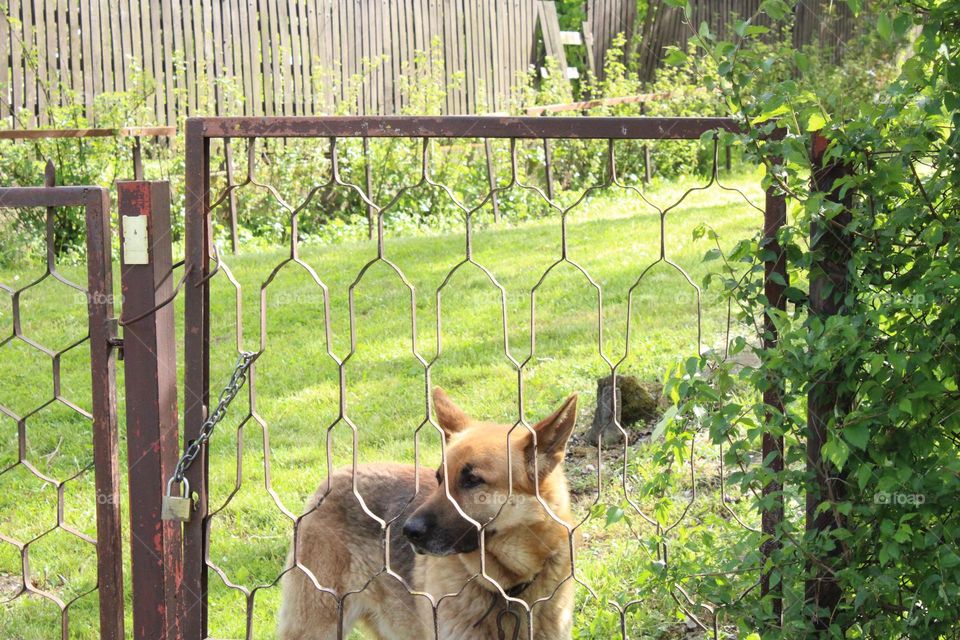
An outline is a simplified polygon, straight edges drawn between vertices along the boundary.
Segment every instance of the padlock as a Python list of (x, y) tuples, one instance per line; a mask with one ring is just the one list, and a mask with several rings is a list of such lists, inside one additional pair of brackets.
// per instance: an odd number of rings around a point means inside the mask
[(172, 495), (172, 488), (175, 478), (172, 476), (167, 485), (166, 494), (162, 497), (161, 512), (161, 518), (166, 521), (189, 522), (193, 506), (193, 502), (190, 496), (188, 481), (184, 478), (182, 482), (181, 492), (181, 496), (176, 496)]

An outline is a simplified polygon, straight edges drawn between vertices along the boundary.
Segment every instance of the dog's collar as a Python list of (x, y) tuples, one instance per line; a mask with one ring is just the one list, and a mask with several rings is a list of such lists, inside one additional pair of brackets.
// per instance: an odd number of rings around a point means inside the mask
[[(505, 595), (511, 598), (517, 598), (535, 581), (539, 574), (537, 574), (529, 581), (520, 583), (504, 591)], [(496, 607), (498, 602), (498, 593), (491, 593), (491, 603), (489, 607), (481, 617), (474, 623), (473, 628), (478, 628)], [(511, 604), (508, 601), (508, 609)]]

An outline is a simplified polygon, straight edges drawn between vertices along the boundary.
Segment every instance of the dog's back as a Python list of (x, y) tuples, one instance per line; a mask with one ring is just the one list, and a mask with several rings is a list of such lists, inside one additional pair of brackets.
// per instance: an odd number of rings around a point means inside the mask
[[(435, 482), (433, 470), (420, 470), (420, 484), (428, 490), (415, 494), (415, 466), (385, 463), (357, 466), (355, 492), (352, 468), (337, 469), (330, 478), (329, 490), (323, 485), (307, 505), (312, 509), (299, 523), (294, 547), (288, 558), (288, 571), (283, 579), (283, 602), (280, 614), (279, 633), (283, 640), (328, 640), (346, 636), (355, 624), (362, 623), (379, 638), (425, 638), (431, 635), (417, 614), (415, 599), (398, 579), (387, 573), (381, 524), (367, 514), (356, 495), (360, 494), (367, 509), (386, 522), (396, 521), (390, 526), (389, 569), (413, 588), (414, 553), (401, 534), (402, 522), (421, 502)], [(343, 598), (342, 636), (338, 636), (339, 598)], [(304, 568), (316, 578), (319, 589)]]

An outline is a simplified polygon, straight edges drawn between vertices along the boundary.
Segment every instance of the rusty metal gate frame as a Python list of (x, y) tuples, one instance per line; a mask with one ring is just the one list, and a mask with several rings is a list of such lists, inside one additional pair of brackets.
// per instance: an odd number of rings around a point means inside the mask
[[(210, 404), (210, 278), (221, 268), (212, 240), (210, 143), (212, 139), (301, 138), (363, 138), (410, 138), (543, 140), (549, 176), (549, 139), (597, 139), (609, 141), (611, 155), (614, 140), (697, 140), (707, 132), (743, 133), (745, 127), (733, 118), (565, 117), (387, 116), (383, 117), (338, 116), (334, 117), (229, 117), (189, 118), (186, 125), (185, 156), (185, 274), (185, 317), (184, 446), (197, 438)], [(179, 630), (188, 639), (207, 638), (208, 534), (207, 447), (202, 449), (199, 461), (185, 474), (196, 500), (195, 516), (183, 526), (183, 573), (178, 602)], [(765, 291), (772, 307), (785, 310), (784, 285), (774, 282), (774, 273), (781, 284), (786, 279), (785, 256), (776, 239), (778, 230), (786, 223), (786, 208), (783, 194), (771, 187), (767, 192), (764, 213), (764, 247), (769, 258), (765, 263)], [(760, 514), (764, 542), (761, 551), (767, 559), (780, 546), (778, 529), (784, 517), (782, 487), (773, 480), (761, 490), (773, 506)], [(763, 436), (762, 454), (775, 472), (783, 467), (783, 437), (768, 433)], [(775, 624), (782, 622), (782, 586), (770, 577), (775, 568), (761, 574), (761, 593), (772, 595)], [(764, 396), (772, 415), (784, 411), (775, 385)], [(766, 319), (765, 347), (776, 344), (776, 330), (770, 317)], [(231, 195), (232, 185), (220, 200)], [(211, 272), (211, 259), (218, 263)], [(379, 239), (382, 247), (382, 224)], [(685, 606), (673, 595), (679, 606)]]
[[(122, 578), (122, 539), (121, 535), (116, 376), (115, 326), (109, 192), (106, 188), (82, 186), (53, 186), (52, 164), (47, 166), (47, 187), (22, 187), (0, 188), (0, 208), (46, 208), (46, 270), (40, 278), (16, 290), (2, 287), (13, 299), (13, 334), (0, 340), (0, 345), (16, 338), (54, 358), (54, 398), (45, 405), (58, 401), (68, 403), (60, 396), (59, 359), (63, 351), (55, 352), (33, 341), (21, 332), (19, 294), (50, 276), (86, 295), (88, 312), (88, 335), (92, 381), (92, 428), (93, 462), (96, 499), (96, 540), (66, 526), (63, 517), (63, 491), (58, 491), (58, 516), (56, 526), (96, 546), (99, 606), (100, 637), (107, 640), (121, 640), (124, 636), (124, 594)], [(57, 271), (53, 241), (55, 210), (59, 207), (81, 207), (85, 209), (88, 285), (86, 289), (66, 279)], [(55, 595), (41, 590), (33, 585), (29, 568), (29, 546), (50, 532), (23, 544), (0, 534), (0, 540), (19, 548), (21, 557), (21, 582), (19, 594), (32, 593), (56, 604), (61, 612), (61, 632), (64, 638), (69, 635), (69, 607), (76, 599), (65, 603)], [(64, 484), (42, 475), (26, 458), (26, 419), (30, 416), (20, 416), (0, 405), (0, 411), (18, 423), (18, 462), (0, 471), (0, 475), (22, 464), (37, 478), (61, 488)], [(69, 403), (72, 409), (86, 413)]]

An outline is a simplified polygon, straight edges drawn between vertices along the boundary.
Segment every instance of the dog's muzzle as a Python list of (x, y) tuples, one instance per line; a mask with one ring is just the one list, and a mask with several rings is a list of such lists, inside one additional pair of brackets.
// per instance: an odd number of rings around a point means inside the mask
[(443, 556), (474, 551), (479, 547), (479, 535), (475, 527), (464, 521), (461, 526), (455, 529), (447, 526), (438, 526), (435, 518), (430, 511), (423, 513), (415, 513), (403, 524), (402, 533), (416, 553)]

